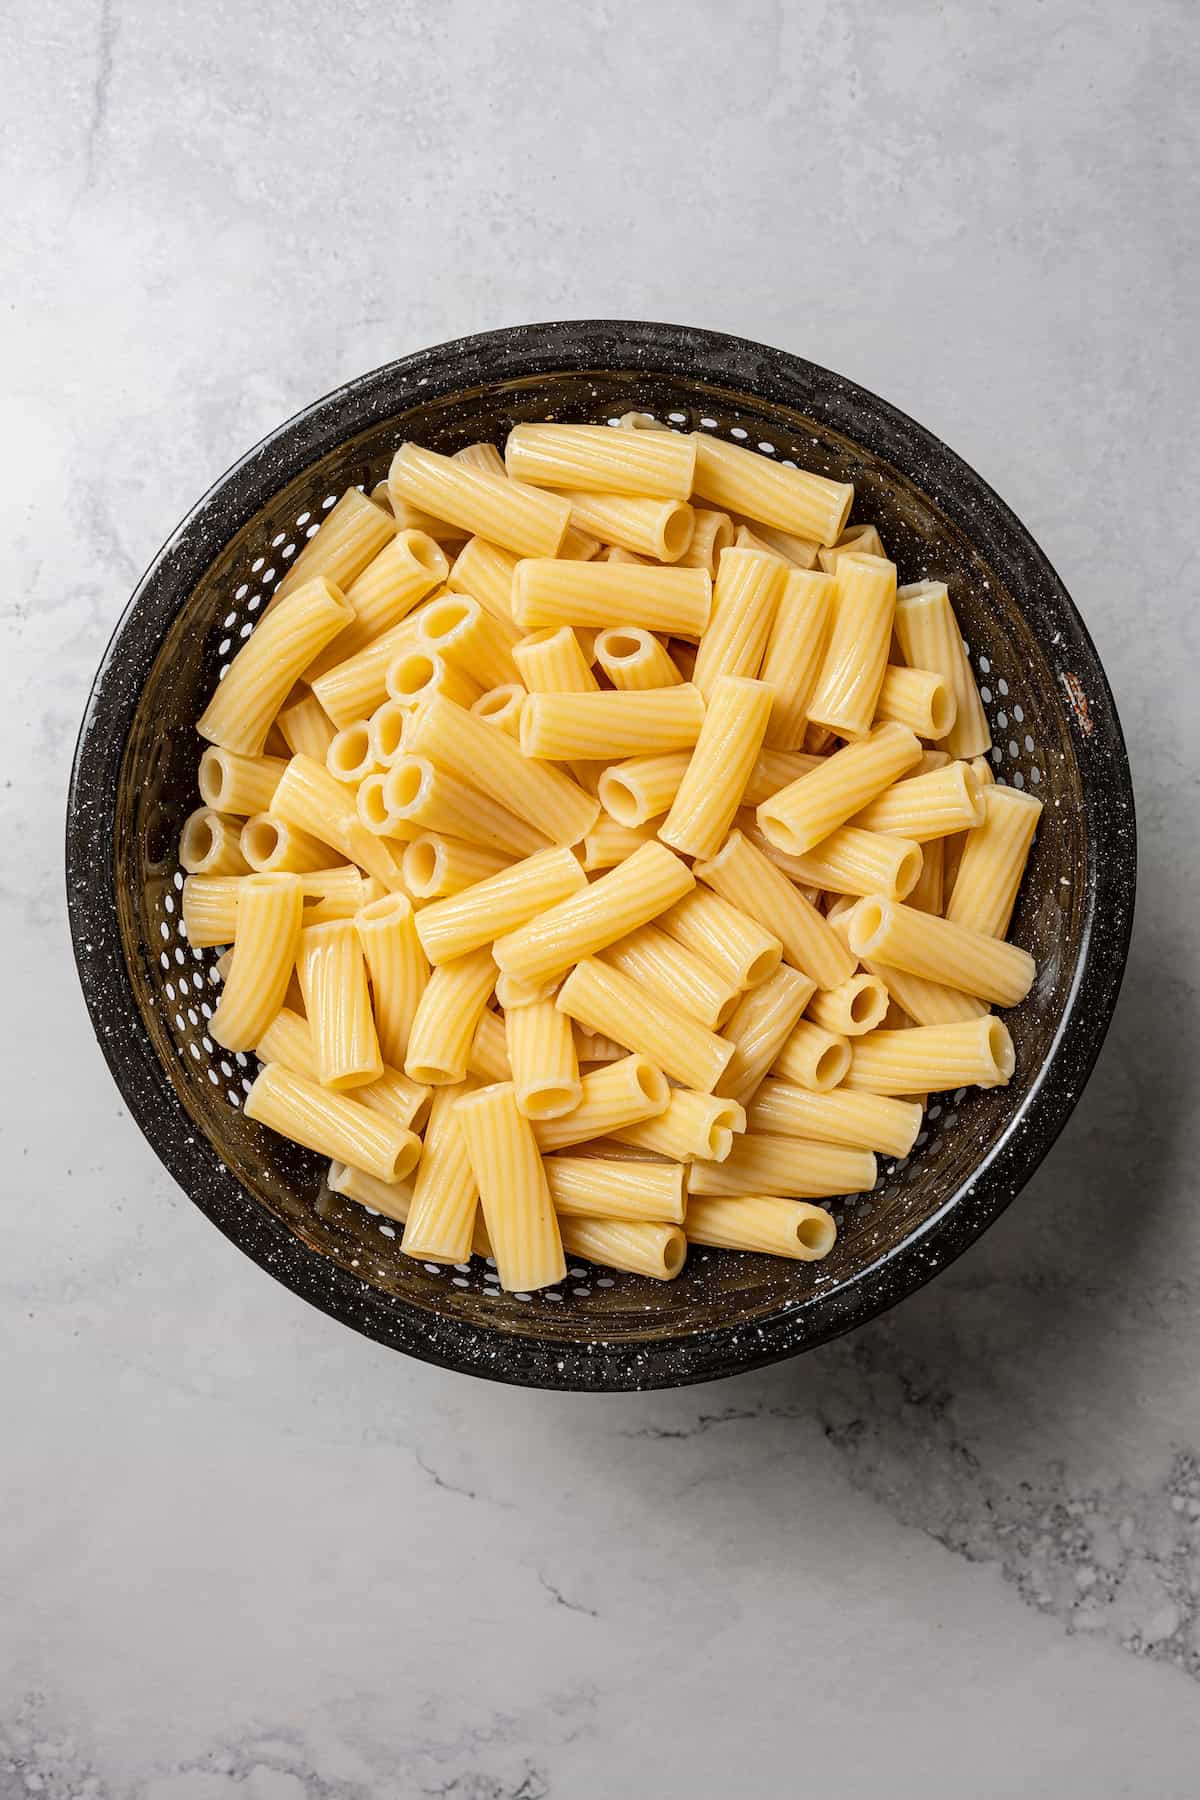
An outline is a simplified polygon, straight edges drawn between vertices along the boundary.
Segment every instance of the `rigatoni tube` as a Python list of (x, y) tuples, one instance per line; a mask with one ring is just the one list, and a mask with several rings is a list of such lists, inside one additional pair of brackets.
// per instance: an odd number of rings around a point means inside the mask
[(913, 1150), (924, 1112), (919, 1104), (873, 1094), (839, 1088), (828, 1092), (815, 1092), (781, 1080), (767, 1080), (758, 1091), (747, 1113), (747, 1125), (755, 1133), (795, 1136), (870, 1150), (881, 1154), (903, 1158)]
[(742, 1106), (733, 1099), (683, 1088), (674, 1088), (665, 1111), (653, 1118), (613, 1130), (610, 1134), (616, 1141), (682, 1162), (694, 1160), (722, 1161), (730, 1154), (736, 1134), (746, 1130), (747, 1116)]
[(642, 1055), (632, 1053), (582, 1075), (580, 1104), (569, 1115), (535, 1121), (535, 1137), (543, 1153), (603, 1137), (666, 1112), (672, 1093), (664, 1073)]
[(723, 1034), (735, 1045), (734, 1054), (716, 1085), (718, 1093), (747, 1105), (797, 1024), (815, 989), (811, 980), (782, 964), (768, 980), (746, 994), (723, 1028)]
[(837, 567), (832, 627), (817, 682), (808, 706), (808, 719), (833, 731), (844, 738), (862, 737), (872, 726), (887, 664), (896, 604), (896, 572), (894, 564), (884, 559), (856, 555), (842, 558)]
[(865, 957), (961, 991), (988, 1003), (1004, 1006), (1016, 1005), (1027, 996), (1037, 972), (1033, 957), (1024, 949), (876, 895), (860, 901), (849, 920), (848, 936), (851, 950), (858, 956)]
[(355, 916), (355, 925), (371, 979), (375, 1023), (384, 1062), (401, 1069), (406, 1059), (413, 1019), (429, 978), (429, 966), (418, 938), (412, 904), (403, 894), (393, 894), (365, 906)]
[(404, 753), (388, 769), (382, 792), (389, 815), (414, 829), (439, 832), (469, 842), (479, 843), (516, 858), (527, 857), (546, 847), (546, 839), (540, 831), (483, 793), (479, 788), (448, 773), (428, 757)]
[(415, 755), (427, 755), (446, 772), (482, 789), (496, 802), (527, 821), (554, 843), (574, 844), (584, 837), (599, 815), (599, 802), (559, 771), (531, 761), (506, 734), (492, 730), (484, 721), (438, 695), (417, 709), (406, 746)]
[(250, 1051), (283, 1004), (294, 964), (301, 930), (303, 894), (300, 876), (293, 874), (240, 876), (237, 885), (233, 960), (209, 1027), (212, 1037), (227, 1050)]
[(551, 997), (522, 1004), (506, 1005), (505, 1018), (506, 1043), (518, 1107), (522, 1114), (531, 1119), (554, 1118), (570, 1112), (579, 1104), (582, 1090), (570, 1019), (557, 1009)]
[(786, 467), (759, 454), (704, 433), (698, 433), (694, 492), (712, 504), (819, 544), (835, 542), (842, 529), (853, 500), (854, 488), (807, 471)]
[(616, 690), (632, 691), (673, 686), (682, 683), (683, 676), (657, 637), (643, 628), (622, 626), (600, 632), (595, 639), (595, 657)]
[(685, 1207), (684, 1172), (680, 1164), (585, 1156), (557, 1156), (547, 1158), (544, 1166), (554, 1206), (559, 1215), (592, 1216), (682, 1224)]
[(689, 683), (641, 692), (600, 691), (592, 693), (530, 693), (521, 712), (520, 745), (527, 759), (610, 761), (633, 756), (689, 748), (697, 742), (705, 714), (704, 699), (697, 688)]
[(347, 660), (403, 619), (448, 576), (449, 564), (440, 544), (423, 532), (407, 530), (398, 532), (345, 591), (345, 598), (355, 615), (304, 672), (309, 683), (335, 664)]
[(989, 936), (1003, 937), (1008, 927), (1043, 804), (1032, 795), (1006, 786), (989, 785), (982, 790), (983, 822), (967, 834), (946, 916), (952, 922)]
[(287, 767), (287, 759), (262, 755), (248, 756), (213, 745), (206, 748), (200, 759), (197, 782), (201, 798), (206, 806), (222, 813), (247, 817), (268, 810), (275, 791)]
[(650, 1001), (635, 981), (591, 957), (576, 965), (559, 991), (555, 1005), (589, 1029), (610, 1036), (647, 1057), (673, 1079), (702, 1091), (712, 1091), (734, 1051), (732, 1044), (703, 1027), (684, 1012), (661, 1001)]
[(322, 1155), (347, 1164), (388, 1183), (402, 1181), (416, 1165), (421, 1152), (421, 1138), (349, 1096), (331, 1090), (279, 1065), (269, 1064), (262, 1069), (245, 1100), (244, 1114)]
[(758, 675), (785, 581), (785, 567), (775, 557), (735, 548), (721, 552), (714, 588), (711, 617), (702, 635), (693, 675), (694, 684), (708, 700), (719, 675), (733, 675), (753, 678)]
[(554, 848), (519, 862), (459, 894), (426, 907), (417, 915), (417, 931), (428, 959), (436, 965), (463, 955), (508, 934), (571, 895), (579, 893), (589, 884), (577, 858), (566, 848)]
[(650, 995), (674, 1005), (710, 1029), (719, 1030), (737, 1005), (740, 991), (727, 972), (718, 970), (696, 953), (674, 939), (653, 924), (646, 924), (613, 944), (603, 952), (605, 961), (637, 982)]
[(621, 623), (684, 638), (698, 638), (709, 623), (713, 587), (706, 570), (604, 562), (572, 563), (532, 558), (518, 563), (513, 579), (512, 606), (515, 621), (528, 630), (566, 625), (605, 629), (617, 618)]
[(495, 967), (489, 950), (482, 948), (434, 969), (421, 995), (412, 1023), (404, 1069), (412, 1079), (435, 1086), (462, 1081), (467, 1072), (472, 1040), (495, 982)]
[(851, 977), (855, 961), (826, 920), (790, 880), (767, 859), (766, 855), (735, 829), (715, 856), (695, 866), (695, 876), (780, 939), (788, 961), (822, 988), (833, 988)]
[(976, 774), (969, 764), (958, 760), (942, 768), (908, 778), (887, 789), (853, 817), (853, 824), (860, 829), (897, 835), (910, 841), (924, 842), (978, 826), (984, 817), (982, 791)]
[(701, 858), (715, 856), (741, 803), (747, 781), (756, 762), (771, 713), (772, 691), (765, 683), (732, 675), (719, 675), (710, 690), (705, 717), (690, 761), (659, 834), (661, 840), (681, 853)]
[(201, 736), (225, 748), (247, 755), (260, 756), (274, 718), (307, 664), (352, 619), (352, 612), (339, 589), (320, 576), (292, 591), (286, 600), (262, 619), (231, 664), (196, 726)]
[(570, 506), (557, 496), (421, 448), (413, 443), (404, 443), (396, 453), (389, 468), (389, 490), (394, 495), (525, 557), (555, 556), (570, 519)]
[(803, 1261), (821, 1261), (833, 1248), (836, 1241), (836, 1222), (825, 1209), (800, 1201), (773, 1196), (743, 1194), (736, 1197), (693, 1197), (689, 1202), (685, 1231), (689, 1242), (733, 1250), (751, 1251)]
[(401, 1249), (406, 1256), (437, 1262), (458, 1263), (466, 1261), (471, 1253), (478, 1209), (478, 1187), (457, 1112), (457, 1103), (470, 1089), (462, 1084), (435, 1089), (422, 1154), (417, 1170)]
[(791, 854), (805, 854), (862, 809), (920, 759), (921, 743), (908, 728), (891, 723), (876, 727), (866, 737), (840, 749), (757, 807), (758, 824), (773, 844)]
[(564, 495), (571, 503), (571, 525), (573, 529), (636, 554), (654, 558), (661, 563), (670, 564), (687, 551), (694, 529), (694, 514), (690, 505), (681, 500), (611, 495), (594, 491), (568, 491)]
[(528, 982), (541, 982), (613, 943), (666, 910), (695, 885), (688, 867), (662, 844), (648, 843), (622, 864), (521, 927), (496, 939), (494, 952), (498, 966), (507, 973)]
[(955, 723), (942, 742), (953, 757), (969, 759), (990, 749), (992, 736), (944, 582), (924, 581), (898, 590), (894, 627), (907, 665), (941, 674), (951, 685), (955, 696)]
[(682, 433), (617, 433), (607, 426), (540, 424), (517, 424), (509, 432), (505, 447), (505, 464), (510, 477), (539, 486), (575, 490), (596, 490), (612, 494), (655, 496), (687, 500), (692, 488), (696, 461), (695, 440)]
[(276, 589), (268, 610), (275, 610), (283, 598), (313, 578), (324, 577), (345, 591), (373, 560), (397, 530), (395, 519), (352, 486), (341, 497), (325, 516), (315, 533), (307, 542)]
[(659, 918), (658, 927), (723, 973), (740, 989), (751, 988), (766, 980), (778, 966), (783, 953), (780, 939), (757, 921), (710, 890), (698, 887)]
[(719, 1164), (693, 1163), (687, 1180), (690, 1195), (728, 1195), (769, 1194), (808, 1198), (830, 1197), (870, 1191), (876, 1182), (876, 1163), (873, 1153), (845, 1146), (767, 1133), (745, 1134), (738, 1138), (729, 1157)]
[(341, 1092), (376, 1080), (383, 1073), (383, 1060), (373, 1017), (362, 948), (353, 920), (340, 920), (306, 928), (301, 934), (296, 962), (321, 1085)]
[(780, 591), (760, 670), (760, 679), (772, 689), (772, 710), (765, 741), (770, 746), (786, 750), (798, 749), (803, 741), (808, 714), (808, 704), (821, 669), (828, 636), (835, 585), (833, 577), (806, 569), (789, 569)]
[(613, 763), (599, 776), (598, 793), (601, 803), (614, 820), (627, 827), (636, 827), (668, 811), (692, 759), (692, 751), (684, 750), (636, 757)]
[(922, 1094), (972, 1085), (989, 1087), (1007, 1084), (1015, 1069), (1015, 1054), (1009, 1030), (999, 1018), (989, 1015), (976, 1020), (935, 1026), (916, 1026), (901, 1030), (879, 1030), (855, 1041), (846, 1087), (883, 1095)]
[(456, 1112), (480, 1195), (485, 1222), (502, 1288), (515, 1291), (532, 1291), (563, 1279), (566, 1270), (560, 1235), (533, 1129), (519, 1111), (511, 1084), (496, 1084), (467, 1095), (457, 1103)]

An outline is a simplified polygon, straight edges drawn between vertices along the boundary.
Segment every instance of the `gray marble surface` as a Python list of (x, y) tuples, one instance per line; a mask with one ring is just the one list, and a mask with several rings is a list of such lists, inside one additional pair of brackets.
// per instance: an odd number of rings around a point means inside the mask
[[(1196, 15), (1188, 4), (816, 4), (347, 0), (343, 3), (15, 0), (6, 13), (2, 609), (4, 1207), (0, 1211), (0, 1795), (60, 1800), (345, 1800), (426, 1794), (478, 1800), (643, 1795), (1185, 1796), (1200, 1784), (1200, 1234), (1194, 1172), (1197, 948), (1196, 503)], [(177, 517), (238, 453), (310, 397), (410, 347), (516, 320), (589, 314), (689, 320), (777, 343), (846, 373), (923, 419), (990, 479), (1039, 537), (1082, 607), (1115, 683), (1136, 770), (1144, 864), (1131, 970), (1106, 1053), (1069, 1130), (1023, 1198), (975, 1249), (921, 1295), (855, 1336), (792, 1365), (681, 1394), (583, 1399), (494, 1389), (399, 1360), (308, 1309), (239, 1256), (176, 1191), (123, 1111), (90, 1034), (67, 947), (60, 850), (67, 763), (90, 675), (131, 585)]]

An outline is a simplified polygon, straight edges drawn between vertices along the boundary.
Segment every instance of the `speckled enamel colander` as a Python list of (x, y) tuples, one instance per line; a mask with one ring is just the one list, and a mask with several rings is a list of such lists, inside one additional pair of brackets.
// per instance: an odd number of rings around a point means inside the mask
[[(1132, 920), (1136, 858), (1132, 789), (1119, 723), (1098, 655), (1062, 584), (1028, 533), (985, 483), (923, 428), (850, 382), (802, 360), (736, 338), (666, 325), (594, 321), (520, 327), (449, 343), (382, 367), (333, 393), (278, 429), (223, 477), (174, 532), (134, 592), (98, 671), (81, 731), (69, 797), (66, 856), (71, 925), (82, 984), (100, 1044), (133, 1116), (173, 1176), (221, 1230), (282, 1283), (361, 1332), (428, 1361), (508, 1382), (591, 1390), (665, 1386), (712, 1378), (805, 1350), (870, 1317), (928, 1280), (967, 1246), (1016, 1195), (1056, 1137), (1086, 1082), (1115, 1005)], [(1017, 1048), (1017, 1075), (1007, 1088), (935, 1096), (911, 1158), (882, 1164), (876, 1191), (838, 1203), (838, 1248), (819, 1266), (694, 1248), (680, 1279), (666, 1285), (573, 1263), (562, 1285), (530, 1297), (500, 1293), (490, 1264), (438, 1267), (402, 1257), (394, 1225), (323, 1190), (320, 1162), (243, 1117), (254, 1062), (226, 1054), (209, 1038), (216, 952), (191, 949), (180, 926), (179, 827), (196, 802), (197, 715), (298, 549), (345, 486), (381, 480), (397, 443), (410, 437), (443, 451), (504, 435), (519, 420), (606, 421), (634, 407), (856, 484), (854, 519), (876, 520), (904, 581), (947, 580), (992, 727), (996, 778), (1036, 792), (1047, 804), (1011, 932), (1039, 961), (1029, 999), (1007, 1016)]]

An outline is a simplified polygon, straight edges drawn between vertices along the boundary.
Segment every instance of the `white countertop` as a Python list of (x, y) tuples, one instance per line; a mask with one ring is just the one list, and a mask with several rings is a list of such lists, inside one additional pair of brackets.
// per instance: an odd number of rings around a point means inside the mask
[[(1200, 1235), (1194, 1172), (1197, 948), (1195, 430), (1195, 23), (1170, 0), (1132, 7), (653, 4), (363, 0), (340, 7), (17, 0), (8, 28), (4, 369), (3, 922), (5, 1204), (0, 1215), (0, 1794), (56, 1800), (341, 1800), (764, 1796), (1192, 1796), (1200, 1751)], [(921, 419), (987, 477), (1037, 535), (1080, 605), (1113, 680), (1135, 764), (1143, 854), (1137, 931), (1123, 999), (1103, 1059), (1070, 1127), (1024, 1196), (973, 1250), (922, 1294), (846, 1341), (763, 1373), (680, 1393), (588, 1399), (500, 1389), (401, 1360), (309, 1309), (240, 1256), (175, 1189), (125, 1113), (92, 1039), (69, 953), (60, 865), (65, 773), (90, 676), (132, 584), (178, 517), (240, 452), (307, 400), (396, 354), (458, 334), (527, 319), (608, 315), (691, 321), (774, 343), (845, 373)]]

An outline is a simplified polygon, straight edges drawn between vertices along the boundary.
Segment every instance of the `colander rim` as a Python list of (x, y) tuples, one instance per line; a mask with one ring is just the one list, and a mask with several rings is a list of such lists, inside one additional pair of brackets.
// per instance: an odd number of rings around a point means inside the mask
[[(741, 1372), (808, 1350), (865, 1322), (924, 1285), (966, 1249), (1011, 1203), (1059, 1136), (1091, 1073), (1115, 1009), (1133, 925), (1137, 853), (1131, 771), (1111, 688), (1090, 635), (1048, 557), (990, 485), (927, 429), (869, 390), (806, 359), (729, 334), (657, 322), (588, 319), (508, 327), (449, 341), (394, 360), (337, 387), (270, 432), (214, 483), (172, 532), (141, 578), (114, 629), (89, 692), (74, 755), (67, 800), (65, 872), (72, 946), (93, 1032), (132, 1116), (168, 1171), (205, 1215), (260, 1267), (318, 1308), (377, 1341), (433, 1364), (519, 1385), (582, 1391), (610, 1391), (686, 1385)], [(142, 689), (179, 609), (225, 543), (287, 483), (345, 440), (411, 406), (481, 385), (586, 371), (662, 374), (698, 380), (801, 411), (904, 468), (919, 457), (922, 489), (970, 532), (982, 517), (1009, 540), (1029, 577), (1021, 610), (1087, 704), (1068, 708), (1087, 824), (1086, 908), (1073, 982), (1053, 1043), (1027, 1095), (988, 1155), (918, 1229), (845, 1281), (752, 1324), (742, 1320), (660, 1343), (520, 1336), (435, 1313), (380, 1290), (308, 1247), (243, 1188), (187, 1114), (142, 1025), (121, 934), (114, 876), (119, 769)]]

